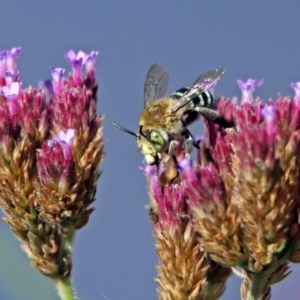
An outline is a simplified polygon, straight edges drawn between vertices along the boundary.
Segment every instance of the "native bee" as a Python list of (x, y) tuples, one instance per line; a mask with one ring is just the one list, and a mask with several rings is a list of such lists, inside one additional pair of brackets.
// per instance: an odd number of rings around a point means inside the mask
[[(171, 157), (173, 157), (174, 151), (178, 144), (176, 138), (181, 136), (186, 140), (184, 150), (187, 157), (191, 154), (193, 145), (197, 147), (192, 135), (189, 131), (187, 127), (201, 116), (224, 127), (231, 127), (219, 114), (216, 110), (216, 103), (215, 98), (208, 89), (214, 85), (223, 75), (225, 71), (224, 69), (217, 69), (208, 71), (201, 75), (197, 79), (190, 87), (182, 88), (166, 97), (165, 94), (169, 80), (169, 76), (163, 67), (157, 64), (153, 64), (150, 68), (147, 74), (144, 87), (144, 108), (140, 116), (139, 123), (139, 128), (136, 134), (112, 121), (112, 123), (121, 130), (135, 136), (138, 147), (144, 155), (147, 164), (154, 164), (162, 166)], [(161, 159), (162, 153), (166, 153), (165, 157)]]

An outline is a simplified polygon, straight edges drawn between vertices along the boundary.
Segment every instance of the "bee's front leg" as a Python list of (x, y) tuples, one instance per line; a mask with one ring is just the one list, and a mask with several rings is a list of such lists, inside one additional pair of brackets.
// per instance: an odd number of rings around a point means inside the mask
[(176, 141), (172, 140), (171, 142), (170, 140), (168, 151), (166, 156), (161, 160), (160, 164), (160, 168), (162, 168), (166, 162), (171, 158), (169, 157), (173, 157), (175, 149), (178, 145), (179, 143)]
[(193, 144), (194, 140), (192, 136), (190, 134), (186, 140), (185, 149), (185, 157), (186, 159), (190, 158), (190, 154), (192, 153), (193, 148)]
[(185, 158), (189, 159), (191, 152), (192, 154), (193, 147), (195, 144), (194, 139), (192, 135), (187, 128), (182, 134), (186, 140), (185, 147), (184, 146), (185, 154)]

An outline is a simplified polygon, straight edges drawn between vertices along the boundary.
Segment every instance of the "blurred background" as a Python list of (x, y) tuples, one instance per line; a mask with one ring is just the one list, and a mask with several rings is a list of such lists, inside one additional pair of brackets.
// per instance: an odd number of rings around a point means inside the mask
[[(80, 300), (114, 300), (157, 299), (155, 282), (157, 258), (155, 252), (151, 226), (145, 206), (148, 202), (145, 179), (138, 167), (142, 165), (142, 158), (132, 137), (118, 130), (109, 123), (111, 119), (131, 130), (137, 130), (139, 115), (143, 106), (143, 88), (146, 72), (153, 62), (161, 63), (171, 75), (169, 92), (190, 84), (205, 70), (223, 67), (227, 72), (216, 88), (216, 94), (232, 97), (241, 95), (235, 80), (252, 78), (265, 79), (265, 84), (255, 93), (266, 100), (279, 94), (294, 95), (289, 82), (300, 81), (300, 0), (270, 1), (253, 0), (249, 1), (232, 0), (190, 1), (114, 1), (108, 0), (96, 1), (32, 1), (2, 1), (0, 11), (0, 50), (19, 46), (23, 47), (18, 63), (23, 87), (37, 86), (39, 80), (50, 78), (49, 66), (70, 69), (63, 55), (69, 49), (87, 51), (96, 50), (100, 52), (96, 65), (99, 88), (98, 112), (105, 115), (104, 136), (106, 143), (106, 155), (101, 166), (103, 172), (98, 187), (97, 200), (94, 204), (96, 210), (92, 215), (88, 225), (78, 232), (75, 240), (73, 258), (73, 280)], [(28, 258), (20, 248), (20, 243), (11, 233), (6, 223), (0, 222), (0, 300), (53, 300), (58, 299), (53, 282), (30, 267)], [(294, 264), (292, 274), (283, 282), (272, 287), (272, 299), (299, 300), (300, 267)], [(240, 279), (234, 276), (229, 281), (226, 292), (221, 299), (239, 299)], [(193, 133), (202, 134), (202, 126), (200, 121), (193, 128)]]

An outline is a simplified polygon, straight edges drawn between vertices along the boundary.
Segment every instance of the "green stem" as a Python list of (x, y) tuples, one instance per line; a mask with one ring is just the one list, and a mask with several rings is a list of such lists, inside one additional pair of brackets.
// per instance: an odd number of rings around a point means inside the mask
[(205, 299), (208, 300), (213, 300), (214, 298), (213, 288), (213, 284), (210, 282), (209, 282), (205, 291)]
[(75, 292), (72, 286), (70, 278), (67, 278), (61, 277), (56, 279), (55, 278), (56, 284), (56, 285), (59, 295), (62, 300), (77, 300)]
[(247, 294), (247, 296), (246, 300), (257, 300), (262, 299), (262, 297), (266, 291), (266, 286), (268, 283), (268, 276), (265, 275), (267, 274), (259, 273), (253, 274), (255, 273), (251, 274), (251, 279), (247, 279), (250, 280), (250, 288)]

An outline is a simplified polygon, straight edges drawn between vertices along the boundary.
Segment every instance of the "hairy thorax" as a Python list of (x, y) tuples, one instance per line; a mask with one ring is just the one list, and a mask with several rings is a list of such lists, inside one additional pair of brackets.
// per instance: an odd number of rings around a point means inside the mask
[(143, 111), (140, 116), (140, 120), (139, 125), (143, 127), (143, 131), (147, 130), (151, 131), (152, 130), (164, 130), (168, 134), (174, 136), (180, 134), (184, 128), (181, 118), (183, 117), (181, 112), (174, 114), (175, 115), (170, 114), (172, 109), (176, 102), (177, 101), (170, 98), (163, 98), (152, 101), (147, 105), (145, 107)]

